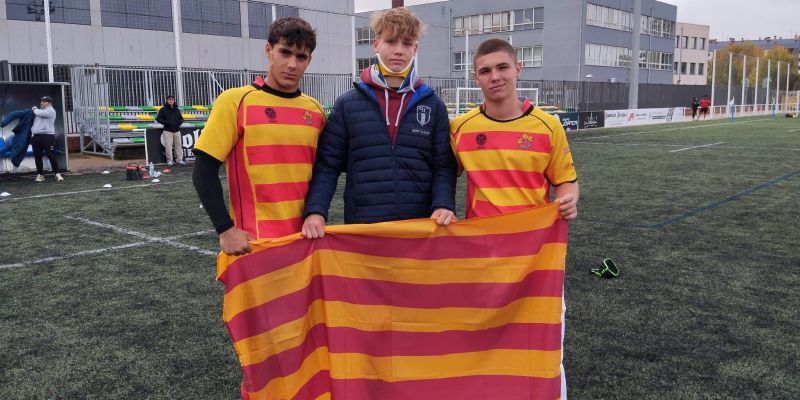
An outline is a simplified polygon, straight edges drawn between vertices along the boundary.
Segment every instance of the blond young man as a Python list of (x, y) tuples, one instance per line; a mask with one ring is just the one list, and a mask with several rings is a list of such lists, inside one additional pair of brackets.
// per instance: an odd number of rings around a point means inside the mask
[(310, 238), (323, 237), (329, 208), (340, 174), (346, 170), (347, 178), (344, 196), (344, 223), (367, 223), (429, 217), (444, 225), (454, 222), (455, 160), (449, 145), (447, 108), (430, 87), (418, 77), (416, 69), (416, 53), (424, 28), (420, 19), (403, 6), (373, 16), (370, 26), (377, 36), (374, 45), (375, 63), (361, 72), (361, 82), (338, 98), (320, 139), (304, 213), (303, 235)]

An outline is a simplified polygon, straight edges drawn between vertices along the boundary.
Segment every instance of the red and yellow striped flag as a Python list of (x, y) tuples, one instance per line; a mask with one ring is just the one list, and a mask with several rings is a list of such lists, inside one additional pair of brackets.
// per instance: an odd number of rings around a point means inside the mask
[(253, 399), (439, 400), (448, 399), (556, 399), (561, 396), (562, 324), (562, 300), (568, 223), (560, 218), (557, 203), (533, 209), (459, 222), (448, 227), (438, 227), (433, 220), (425, 219), (364, 225), (328, 226), (324, 239), (310, 240), (294, 235), (259, 242), (250, 256), (219, 256), (218, 278), (224, 285), (223, 317), (242, 366), (246, 386)]

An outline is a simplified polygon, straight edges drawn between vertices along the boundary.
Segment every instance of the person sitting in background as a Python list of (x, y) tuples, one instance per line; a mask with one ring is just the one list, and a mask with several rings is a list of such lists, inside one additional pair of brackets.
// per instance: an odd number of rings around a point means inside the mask
[(165, 103), (157, 113), (156, 121), (164, 126), (162, 134), (162, 142), (164, 145), (168, 166), (173, 166), (173, 149), (175, 154), (175, 159), (179, 165), (184, 165), (182, 144), (180, 131), (180, 127), (184, 120), (181, 111), (175, 101), (174, 95), (168, 95)]

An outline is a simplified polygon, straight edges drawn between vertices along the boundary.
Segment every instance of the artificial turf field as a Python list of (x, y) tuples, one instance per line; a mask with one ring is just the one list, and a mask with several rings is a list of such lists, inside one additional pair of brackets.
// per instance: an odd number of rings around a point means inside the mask
[[(800, 155), (800, 119), (753, 117), (739, 119), (732, 125), (724, 120), (572, 132), (569, 136), (582, 191), (578, 220), (571, 224), (566, 276), (566, 321), (565, 362), (570, 399), (800, 399)], [(215, 253), (219, 245), (191, 184), (191, 168), (183, 166), (155, 183), (124, 181), (124, 173), (67, 175), (64, 182), (33, 183), (33, 178), (0, 178), (0, 192), (11, 192), (0, 203), (0, 399), (237, 399), (241, 374), (221, 318), (222, 286), (215, 282)], [(614, 258), (622, 273), (617, 279), (599, 279), (588, 272), (605, 257)], [(341, 222), (341, 197), (337, 193), (332, 210), (333, 223)], [(458, 212), (463, 215), (464, 179), (459, 180)]]

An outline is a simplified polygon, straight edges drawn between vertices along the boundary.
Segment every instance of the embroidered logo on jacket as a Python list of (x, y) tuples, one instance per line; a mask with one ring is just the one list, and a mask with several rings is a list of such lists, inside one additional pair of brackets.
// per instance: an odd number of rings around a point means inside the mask
[(416, 120), (421, 126), (425, 126), (431, 119), (431, 108), (427, 106), (423, 105), (418, 105), (417, 107)]

